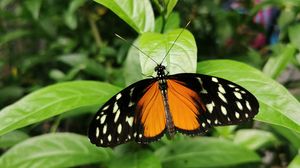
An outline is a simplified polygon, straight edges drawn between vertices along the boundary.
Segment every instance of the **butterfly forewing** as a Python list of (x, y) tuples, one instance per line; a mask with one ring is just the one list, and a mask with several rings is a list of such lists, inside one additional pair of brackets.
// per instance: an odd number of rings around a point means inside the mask
[(100, 108), (92, 121), (90, 125), (89, 131), (89, 135), (90, 141), (98, 146), (104, 146), (102, 147), (111, 146), (115, 146), (126, 142), (133, 139), (139, 142), (143, 142), (148, 140), (142, 136), (143, 132), (143, 126), (141, 124), (137, 109), (137, 104), (147, 90), (155, 81), (154, 79), (146, 79), (133, 84), (126, 88), (114, 96), (108, 101)]
[[(198, 74), (193, 74), (185, 73), (183, 74), (177, 74), (169, 76), (169, 80), (173, 80), (180, 81), (185, 87), (189, 88), (199, 95), (200, 101), (200, 105), (197, 105), (199, 111), (198, 118), (199, 123), (200, 127), (198, 130), (187, 132), (183, 129), (179, 130), (180, 132), (196, 134), (200, 133), (209, 128), (213, 126), (229, 125), (234, 124), (238, 124), (249, 120), (253, 118), (258, 112), (259, 104), (255, 97), (248, 91), (244, 88), (234, 83), (224, 79), (216, 77), (206, 75)], [(197, 104), (197, 100), (193, 100), (194, 103)]]

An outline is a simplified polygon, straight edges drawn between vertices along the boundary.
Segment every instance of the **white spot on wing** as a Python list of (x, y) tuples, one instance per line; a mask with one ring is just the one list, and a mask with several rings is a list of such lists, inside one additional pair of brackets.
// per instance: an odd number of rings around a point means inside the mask
[(96, 118), (96, 120), (99, 120), (100, 116), (98, 115)]
[(115, 113), (118, 109), (119, 108), (117, 102), (115, 102), (114, 105), (113, 109), (113, 113)]
[(212, 103), (206, 104), (206, 107), (211, 114), (215, 105), (213, 101)]
[(239, 98), (237, 99), (242, 99), (242, 97), (240, 93), (238, 92), (234, 92), (235, 97)]
[(235, 85), (229, 84), (228, 85), (229, 87), (234, 88), (235, 88)]
[(120, 124), (119, 123), (117, 130), (119, 135), (121, 133), (122, 129), (122, 125)]
[(227, 111), (225, 107), (223, 106), (221, 106), (221, 112), (225, 115), (227, 115)]
[(249, 110), (251, 111), (252, 109), (248, 101), (246, 101), (246, 105)]
[(103, 124), (105, 121), (107, 115), (103, 115), (100, 120), (100, 124)]
[(223, 94), (227, 93), (226, 92), (222, 85), (219, 84), (218, 90)]
[(243, 107), (240, 102), (237, 101), (236, 103), (238, 108), (241, 110), (243, 110)]
[(103, 144), (103, 140), (101, 138), (100, 140), (100, 144)]
[(208, 93), (207, 90), (202, 87), (201, 91), (200, 92), (200, 93), (207, 94)]
[(99, 136), (99, 131), (100, 133), (99, 128), (98, 126), (96, 129), (96, 136), (98, 139)]
[(120, 110), (117, 110), (114, 120), (115, 124), (116, 123), (118, 119), (120, 114)]
[(240, 114), (237, 112), (235, 112), (235, 116), (238, 120), (240, 118)]
[(227, 103), (227, 101), (223, 94), (219, 92), (218, 91), (218, 95), (220, 99), (226, 103)]
[(208, 124), (211, 124), (211, 120), (207, 119)]
[(116, 100), (118, 100), (122, 97), (121, 93), (118, 93), (116, 96)]
[(106, 134), (107, 130), (107, 125), (104, 125), (103, 130), (103, 134)]
[(249, 116), (246, 112), (245, 114), (245, 118), (248, 118)]
[(142, 138), (142, 134), (139, 134), (139, 138)]
[(133, 124), (133, 117), (127, 117), (126, 115), (126, 121), (129, 125), (131, 128)]
[(109, 107), (109, 105), (105, 106), (103, 109), (104, 111), (108, 109)]
[(212, 81), (218, 83), (218, 79), (214, 77), (212, 77)]
[(107, 138), (110, 143), (112, 137), (111, 137), (110, 133)]
[(207, 125), (204, 123), (202, 123), (202, 127), (205, 127)]
[(213, 122), (216, 124), (218, 124), (218, 120), (217, 119)]

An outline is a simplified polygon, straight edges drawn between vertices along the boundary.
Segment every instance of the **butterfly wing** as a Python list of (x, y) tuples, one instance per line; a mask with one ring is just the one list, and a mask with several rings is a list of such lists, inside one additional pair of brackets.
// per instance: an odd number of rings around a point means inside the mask
[[(178, 94), (169, 95), (171, 112), (174, 117), (174, 123), (178, 131), (184, 133), (193, 135), (201, 133), (213, 126), (219, 126), (237, 124), (247, 121), (253, 118), (258, 112), (259, 105), (257, 99), (248, 91), (244, 88), (232, 82), (221, 78), (199, 74), (184, 73), (180, 74), (170, 75), (168, 78), (169, 92)], [(179, 108), (183, 109), (185, 111), (190, 111), (190, 119), (181, 114)], [(170, 101), (173, 99), (173, 101), (177, 99), (181, 104), (185, 104), (180, 106)], [(187, 125), (188, 121), (194, 123), (195, 127), (191, 127)], [(189, 120), (184, 123), (182, 122), (185, 120)], [(179, 88), (186, 88), (182, 89)]]
[(100, 108), (91, 123), (88, 132), (90, 141), (98, 146), (107, 147), (111, 147), (133, 140), (140, 143), (146, 143), (154, 141), (158, 139), (163, 135), (165, 128), (165, 118), (162, 99), (158, 86), (158, 83), (156, 79), (145, 79), (131, 85), (115, 95)]

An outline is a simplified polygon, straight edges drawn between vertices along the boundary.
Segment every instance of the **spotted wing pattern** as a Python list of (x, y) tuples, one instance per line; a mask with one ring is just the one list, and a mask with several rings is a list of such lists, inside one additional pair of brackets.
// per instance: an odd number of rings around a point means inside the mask
[[(194, 99), (190, 99), (198, 109), (199, 112), (197, 117), (200, 127), (191, 132), (189, 129), (181, 128), (177, 128), (178, 131), (187, 134), (194, 135), (199, 134), (211, 127), (216, 126), (221, 126), (225, 125), (238, 124), (249, 120), (253, 118), (258, 112), (259, 105), (257, 99), (248, 91), (244, 88), (234, 83), (224, 79), (207, 75), (197, 74), (184, 73), (182, 74), (177, 74), (168, 76), (168, 80), (174, 81), (178, 81), (184, 86), (194, 91), (198, 96), (200, 100)], [(183, 98), (186, 94), (182, 91)]]
[[(144, 129), (144, 125), (142, 125), (141, 120), (142, 118), (140, 112), (136, 109), (140, 109), (138, 105), (145, 107), (149, 102), (153, 104), (157, 103), (155, 99), (151, 99), (153, 96), (148, 94), (157, 94), (152, 86), (157, 82), (155, 79), (145, 79), (131, 85), (115, 95), (100, 108), (91, 123), (89, 129), (88, 134), (90, 141), (98, 146), (106, 147), (110, 147), (127, 142), (127, 141), (134, 140), (141, 143), (150, 142), (155, 140), (164, 133), (161, 132), (160, 134), (152, 135), (155, 137), (146, 137), (143, 135)], [(140, 102), (140, 100), (144, 100), (147, 102)], [(145, 99), (145, 95), (149, 99)]]

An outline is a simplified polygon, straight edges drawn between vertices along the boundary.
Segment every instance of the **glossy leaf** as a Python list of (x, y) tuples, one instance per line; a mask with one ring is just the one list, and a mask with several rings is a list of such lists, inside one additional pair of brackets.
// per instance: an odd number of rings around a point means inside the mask
[[(184, 72), (188, 72), (195, 73), (196, 69), (197, 53), (197, 49), (194, 37), (188, 30), (184, 30), (165, 59), (163, 63), (167, 68), (170, 74), (180, 73)], [(183, 29), (176, 29), (165, 34), (153, 33), (150, 32), (142, 34), (140, 37), (139, 44), (140, 49), (153, 59), (158, 63), (160, 63), (182, 30)], [(156, 63), (140, 52), (140, 62), (143, 74), (148, 75), (154, 75), (155, 77), (154, 68), (156, 67)]]
[(199, 137), (201, 138), (188, 139), (181, 141), (177, 141), (169, 145), (164, 146), (156, 151), (156, 155), (160, 158), (165, 168), (185, 168), (196, 167), (200, 168), (217, 167), (228, 167), (232, 166), (246, 163), (259, 162), (260, 160), (259, 156), (254, 152), (233, 143), (229, 141), (221, 139), (213, 138)]
[(167, 5), (167, 8), (166, 17), (170, 17), (169, 16), (173, 10), (176, 5), (178, 1), (179, 0), (164, 0)]
[(142, 150), (144, 151), (140, 151), (132, 153), (128, 153), (117, 158), (112, 160), (109, 165), (109, 168), (118, 168), (122, 167), (131, 168), (161, 168), (161, 164), (159, 159), (151, 152), (146, 150)]
[(45, 167), (49, 168), (66, 167), (73, 167), (88, 164), (102, 162), (109, 160), (112, 154), (111, 149), (97, 148), (89, 142), (89, 141), (85, 136), (69, 133), (58, 133), (54, 134), (48, 134), (32, 138), (29, 139), (15, 146), (2, 155), (0, 159), (0, 167), (11, 168), (38, 168)]
[(8, 132), (43, 120), (54, 116), (74, 109), (81, 108), (89, 106), (99, 106), (106, 101), (120, 89), (107, 83), (87, 81), (76, 81), (74, 82), (69, 82), (52, 85), (39, 90), (28, 95), (17, 102), (5, 108), (0, 111), (0, 135), (4, 134)]
[(296, 48), (292, 45), (286, 45), (288, 46), (284, 47), (283, 51), (281, 51), (281, 54), (275, 57), (270, 57), (263, 69), (263, 72), (274, 79), (276, 79), (284, 70), (288, 64), (295, 54), (296, 50)]
[(258, 115), (254, 118), (257, 120), (268, 123), (278, 125), (289, 128), (295, 131), (300, 132), (300, 114), (298, 109), (300, 109), (300, 104), (297, 99), (292, 96), (287, 89), (277, 82), (268, 77), (258, 70), (245, 64), (234, 61), (226, 60), (214, 60), (210, 61), (205, 61), (198, 64), (198, 73), (202, 73), (215, 76), (221, 77), (236, 83), (244, 87), (248, 90), (255, 95), (259, 102), (260, 106)]
[(16, 130), (16, 131), (11, 132), (4, 135), (0, 136), (0, 148), (7, 148), (13, 146), (18, 143), (29, 138), (29, 137), (25, 132), (19, 131)]
[(154, 29), (154, 16), (151, 4), (149, 0), (93, 0), (103, 5), (108, 8), (116, 14), (136, 31), (139, 33), (147, 32), (155, 30)]
[(274, 146), (274, 145), (279, 143), (278, 139), (270, 132), (265, 131), (261, 130), (249, 129), (242, 129), (238, 131), (237, 131), (234, 139), (234, 143), (241, 145), (249, 149), (256, 150), (260, 149), (264, 147)]
[[(139, 56), (139, 52), (135, 47), (131, 46), (127, 54), (127, 55), (124, 66), (124, 73), (123, 73), (125, 77), (125, 82), (127, 86), (142, 79), (141, 67), (140, 65)], [(138, 45), (137, 44), (138, 39), (133, 42), (134, 45)]]

